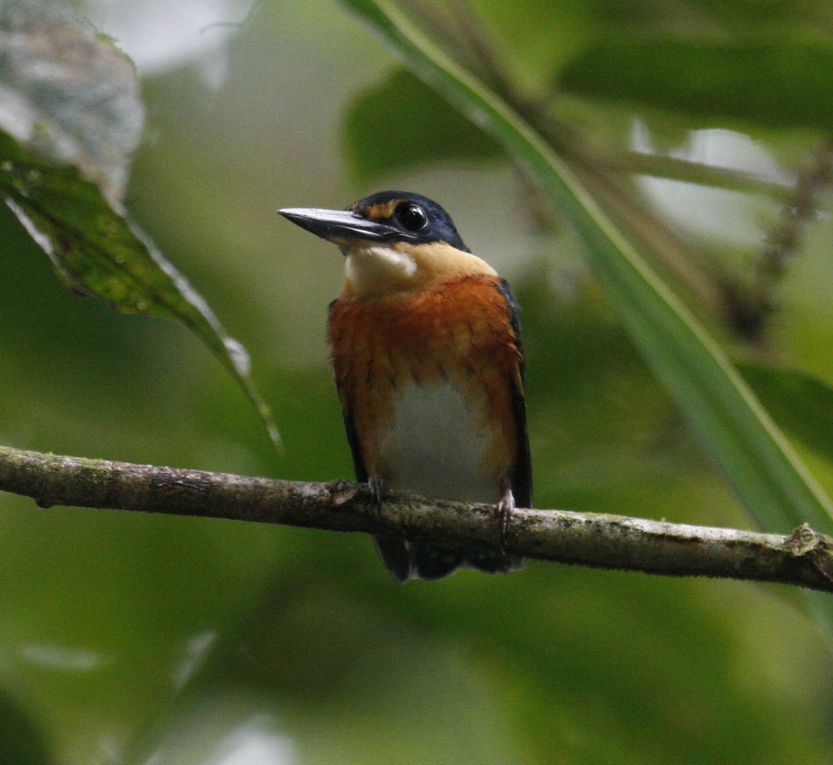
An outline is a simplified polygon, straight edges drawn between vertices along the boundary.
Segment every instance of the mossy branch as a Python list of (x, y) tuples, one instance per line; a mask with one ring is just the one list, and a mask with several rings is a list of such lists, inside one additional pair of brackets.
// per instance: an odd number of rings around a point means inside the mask
[[(494, 506), (427, 499), (402, 492), (391, 495), (379, 513), (364, 485), (340, 480), (327, 483), (309, 483), (53, 455), (0, 446), (0, 489), (33, 498), (39, 506), (66, 505), (271, 523), (325, 530), (391, 534), (422, 538), (451, 546), (470, 545), (497, 548), (499, 544), (499, 522)], [(789, 536), (677, 524), (614, 515), (552, 510), (517, 509), (513, 515), (506, 543), (507, 552), (558, 562), (680, 576), (705, 576), (784, 583), (833, 592), (833, 540), (802, 525)]]

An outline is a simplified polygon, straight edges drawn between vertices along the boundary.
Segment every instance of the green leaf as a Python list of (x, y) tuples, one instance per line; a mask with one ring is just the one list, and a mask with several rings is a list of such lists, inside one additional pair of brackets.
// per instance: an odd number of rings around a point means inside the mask
[(130, 158), (140, 139), (144, 116), (135, 69), (129, 58), (87, 24), (75, 17), (63, 3), (44, 3), (40, 0), (1, 0), (0, 5), (0, 127), (42, 156), (78, 166), (87, 178), (97, 183), (111, 199), (120, 197), (127, 179)]
[[(598, 278), (612, 303), (617, 307), (630, 336), (686, 416), (694, 433), (713, 457), (751, 517), (765, 530), (787, 532), (805, 521), (824, 532), (833, 531), (833, 504), (716, 342), (622, 236), (551, 148), (510, 108), (446, 56), (385, 0), (345, 0), (345, 4), (370, 26), (415, 73), (478, 125), (489, 131), (519, 163), (525, 166), (555, 207), (572, 222)], [(815, 599), (811, 603), (829, 631), (833, 633), (833, 604)]]
[(199, 337), (237, 378), (259, 413), (273, 441), (279, 444), (279, 436), (268, 407), (259, 396), (251, 380), (248, 354), (240, 344), (228, 335), (208, 305), (181, 274), (165, 259), (141, 231), (107, 201), (97, 185), (85, 179), (77, 168), (42, 160), (0, 130), (0, 195), (33, 238), (49, 257), (57, 273), (69, 287), (80, 294), (102, 298), (116, 311), (146, 313), (180, 321)]
[[(360, 93), (348, 106), (343, 125), (343, 142), (350, 170), (357, 180), (366, 183), (394, 172), (411, 170), (427, 164), (451, 161), (472, 162), (493, 159), (501, 155), (502, 149), (493, 139), (468, 120), (406, 69), (397, 66), (377, 84)], [(786, 186), (778, 180), (671, 157), (631, 152), (621, 159), (632, 172), (715, 187), (769, 194), (783, 194)]]
[(345, 119), (344, 132), (345, 142), (352, 171), (359, 180), (367, 181), (391, 172), (409, 169), (442, 158), (452, 158), (460, 160), (478, 160), (499, 156), (500, 148), (493, 140), (441, 100), (434, 92), (406, 69), (396, 68), (383, 81), (367, 90), (351, 103)]
[(262, 419), (272, 440), (279, 445), (279, 436), (269, 409), (252, 384), (248, 354), (239, 343), (229, 336), (204, 300), (128, 218), (118, 202), (126, 180), (131, 154), (139, 139), (143, 118), (135, 71), (129, 59), (60, 4), (43, 3), (36, 0), (20, 0), (14, 3), (0, 2), (0, 195), (49, 258), (58, 274), (76, 293), (103, 298), (117, 311), (146, 313), (180, 321), (199, 337), (237, 378)]
[(812, 376), (793, 370), (747, 363), (741, 363), (738, 368), (776, 421), (794, 437), (833, 463), (833, 388)]
[(10, 697), (4, 689), (0, 694), (0, 749), (3, 753), (3, 761), (17, 765), (48, 765), (55, 762), (47, 744), (47, 737), (42, 725), (31, 718), (31, 711), (17, 700)]
[(824, 96), (833, 77), (833, 41), (828, 37), (791, 36), (787, 38), (708, 40), (661, 37), (619, 37), (602, 40), (567, 65), (559, 74), (559, 88), (565, 92), (598, 99), (657, 107), (698, 117), (745, 120), (760, 126), (782, 127), (813, 126), (828, 130), (833, 121), (833, 100)]

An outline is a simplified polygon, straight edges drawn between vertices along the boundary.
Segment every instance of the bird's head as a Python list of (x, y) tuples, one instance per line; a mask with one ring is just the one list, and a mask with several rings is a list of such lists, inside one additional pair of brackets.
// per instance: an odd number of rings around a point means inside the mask
[(460, 237), (449, 215), (436, 203), (420, 195), (396, 191), (385, 191), (360, 199), (344, 211), (312, 208), (288, 208), (277, 211), (297, 225), (337, 245), (346, 258), (343, 296), (364, 299), (377, 299), (403, 292), (428, 288), (436, 284), (475, 274), (496, 275), (495, 271), (484, 261), (470, 253)]

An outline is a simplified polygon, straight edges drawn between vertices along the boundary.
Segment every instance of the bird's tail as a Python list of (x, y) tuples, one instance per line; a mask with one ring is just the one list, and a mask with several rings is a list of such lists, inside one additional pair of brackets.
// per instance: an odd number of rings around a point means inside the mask
[(429, 579), (438, 579), (449, 575), (459, 567), (466, 566), (488, 573), (506, 573), (524, 566), (526, 561), (523, 557), (496, 552), (484, 548), (470, 547), (459, 549), (444, 548), (430, 543), (418, 541), (410, 541), (394, 536), (376, 536), (375, 540), (377, 549), (385, 566), (398, 581), (404, 582), (412, 578)]

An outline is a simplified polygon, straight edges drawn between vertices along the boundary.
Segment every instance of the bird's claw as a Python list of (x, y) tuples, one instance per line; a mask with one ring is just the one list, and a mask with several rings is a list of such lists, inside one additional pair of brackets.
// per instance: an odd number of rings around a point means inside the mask
[(368, 485), (374, 505), (377, 511), (381, 513), (384, 495), (387, 493), (387, 486), (384, 480), (375, 476), (371, 476), (368, 480)]
[(498, 513), (500, 529), (500, 541), (501, 551), (505, 553), (505, 550), (515, 505), (514, 497), (511, 489), (506, 489), (503, 494), (498, 504)]

